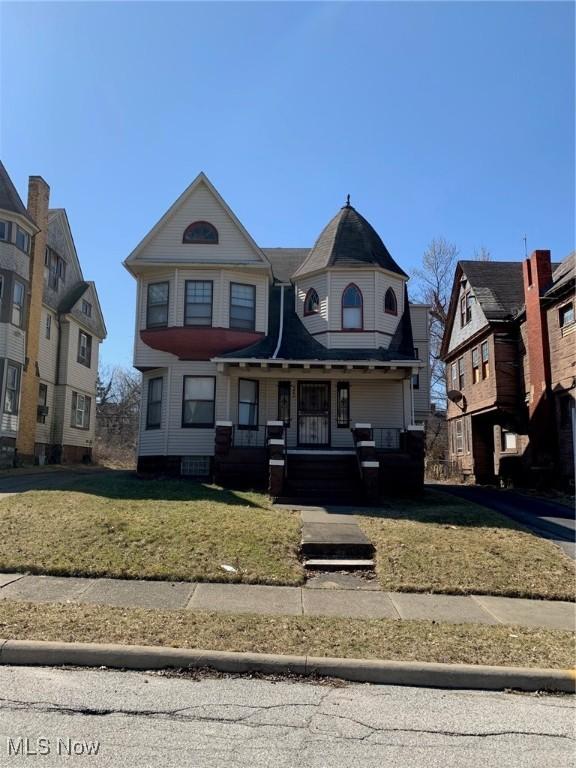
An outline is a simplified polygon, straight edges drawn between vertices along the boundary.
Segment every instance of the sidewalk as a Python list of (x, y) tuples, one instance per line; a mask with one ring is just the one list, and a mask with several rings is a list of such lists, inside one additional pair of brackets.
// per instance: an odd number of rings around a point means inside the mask
[(0, 599), (46, 603), (68, 603), (165, 610), (181, 609), (241, 614), (259, 614), (431, 620), (444, 623), (504, 624), (575, 631), (575, 604), (567, 602), (520, 599), (480, 595), (456, 596), (433, 594), (383, 592), (378, 590), (330, 589), (310, 586), (295, 587), (105, 579), (39, 576), (32, 576), (16, 573), (0, 573)]

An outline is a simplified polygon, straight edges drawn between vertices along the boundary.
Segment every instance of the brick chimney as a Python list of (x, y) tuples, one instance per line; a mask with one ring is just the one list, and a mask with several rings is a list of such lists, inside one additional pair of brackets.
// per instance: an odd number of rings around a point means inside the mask
[(555, 452), (555, 425), (550, 388), (551, 380), (549, 342), (546, 311), (542, 306), (541, 298), (552, 284), (552, 273), (550, 250), (535, 250), (523, 264), (523, 274), (527, 331), (526, 340), (530, 387), (528, 407), (529, 413), (529, 428), (532, 465), (537, 466), (545, 465), (552, 460)]
[(42, 315), (42, 306), (44, 279), (44, 261), (47, 238), (50, 188), (41, 176), (30, 176), (29, 181), (27, 211), (40, 229), (33, 239), (30, 256), (29, 288), (26, 311), (26, 363), (22, 375), (18, 433), (16, 445), (20, 460), (26, 463), (34, 462), (39, 376), (38, 360)]

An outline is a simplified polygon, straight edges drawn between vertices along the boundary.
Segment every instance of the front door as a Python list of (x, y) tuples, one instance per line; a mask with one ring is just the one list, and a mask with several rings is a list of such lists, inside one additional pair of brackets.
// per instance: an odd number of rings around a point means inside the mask
[(330, 384), (326, 382), (299, 382), (298, 389), (298, 442), (299, 446), (318, 447), (330, 446)]

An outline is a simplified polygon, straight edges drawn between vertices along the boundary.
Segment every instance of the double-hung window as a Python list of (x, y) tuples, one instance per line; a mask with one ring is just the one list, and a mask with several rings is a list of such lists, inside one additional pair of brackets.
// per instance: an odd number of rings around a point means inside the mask
[(212, 326), (212, 321), (213, 289), (213, 285), (212, 281), (187, 280), (185, 284), (185, 325), (200, 326)]
[(148, 385), (147, 414), (146, 425), (146, 429), (159, 429), (161, 426), (162, 400), (163, 388), (163, 377), (157, 377), (149, 380)]
[(90, 426), (91, 397), (80, 393), (74, 392), (72, 394), (71, 419), (71, 426), (75, 428), (88, 430)]
[(472, 305), (474, 301), (474, 297), (470, 291), (468, 291), (460, 298), (460, 319), (461, 327), (463, 327), (471, 321), (472, 317)]
[(474, 347), (471, 352), (472, 363), (473, 381), (474, 384), (480, 382), (480, 358), (479, 351), (478, 347)]
[(4, 241), (9, 242), (10, 238), (11, 227), (10, 222), (5, 221), (0, 219), (0, 241)]
[(278, 384), (278, 420), (283, 422), (285, 426), (290, 426), (291, 410), (291, 385), (289, 381), (280, 381)]
[(91, 303), (83, 299), (82, 302), (81, 306), (81, 310), (84, 315), (88, 317), (91, 317), (92, 313), (92, 307)]
[(481, 344), (482, 373), (482, 379), (487, 379), (489, 376), (489, 344), (487, 340)]
[(559, 309), (559, 324), (561, 328), (565, 328), (574, 324), (575, 320), (574, 303), (570, 302)]
[(24, 230), (18, 226), (16, 228), (16, 239), (15, 243), (18, 248), (28, 254), (30, 250), (30, 235)]
[(254, 380), (239, 379), (238, 400), (238, 421), (239, 427), (244, 429), (257, 428), (258, 424), (259, 388), (258, 381)]
[(345, 428), (349, 427), (350, 417), (350, 390), (348, 382), (337, 382), (337, 427), (341, 428)]
[(77, 361), (87, 367), (91, 367), (92, 336), (91, 336), (80, 329), (78, 340), (78, 350)]
[(458, 388), (458, 367), (457, 362), (453, 362), (451, 366), (452, 389), (457, 390)]
[(40, 382), (38, 391), (37, 418), (37, 423), (46, 424), (47, 406), (48, 388), (46, 384)]
[(12, 324), (18, 327), (23, 327), (24, 313), (25, 289), (25, 285), (17, 280), (14, 281), (13, 290), (12, 313), (11, 320)]
[(463, 423), (463, 419), (457, 419), (455, 425), (455, 441), (456, 453), (461, 454), (464, 452), (464, 446)]
[(464, 358), (462, 357), (458, 359), (458, 378), (459, 390), (463, 390), (465, 385), (465, 371)]
[(169, 282), (161, 282), (159, 283), (152, 283), (148, 284), (147, 293), (147, 315), (146, 324), (147, 328), (164, 327), (168, 325), (169, 291)]
[(255, 330), (255, 307), (256, 291), (255, 286), (246, 284), (230, 283), (230, 315), (229, 324), (230, 328), (245, 330)]
[(215, 377), (184, 376), (183, 388), (182, 427), (214, 427), (215, 398)]
[(6, 414), (16, 415), (18, 412), (19, 404), (20, 382), (20, 375), (21, 371), (20, 366), (12, 363), (7, 363), (7, 369), (6, 384), (3, 409)]

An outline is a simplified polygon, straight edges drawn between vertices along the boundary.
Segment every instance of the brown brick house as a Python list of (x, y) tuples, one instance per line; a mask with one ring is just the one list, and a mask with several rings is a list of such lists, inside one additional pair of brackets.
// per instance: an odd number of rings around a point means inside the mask
[(575, 277), (575, 254), (571, 254), (559, 265), (552, 265), (549, 251), (535, 251), (525, 262), (498, 262), (460, 261), (457, 266), (441, 354), (447, 368), (449, 398), (447, 414), (450, 458), (465, 476), (478, 482), (502, 482), (533, 483), (547, 481), (574, 484), (574, 448), (576, 380), (576, 326), (574, 314)]

